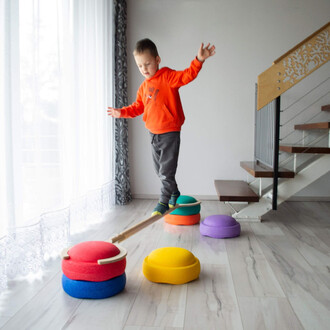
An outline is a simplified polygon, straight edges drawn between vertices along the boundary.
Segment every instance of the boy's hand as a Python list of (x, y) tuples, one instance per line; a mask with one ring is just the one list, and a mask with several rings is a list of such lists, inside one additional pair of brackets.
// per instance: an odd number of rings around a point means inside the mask
[(108, 107), (108, 110), (107, 111), (109, 116), (111, 116), (115, 118), (120, 118), (121, 113), (121, 109), (119, 108)]
[(213, 45), (211, 46), (209, 42), (205, 48), (203, 42), (200, 47), (198, 52), (197, 59), (201, 62), (203, 62), (208, 58), (214, 55), (215, 53), (215, 46)]

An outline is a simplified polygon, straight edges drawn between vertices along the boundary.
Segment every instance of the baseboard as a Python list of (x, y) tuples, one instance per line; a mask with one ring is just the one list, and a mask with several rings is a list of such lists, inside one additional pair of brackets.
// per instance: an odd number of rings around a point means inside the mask
[[(292, 196), (286, 201), (291, 202), (330, 202), (330, 196)], [(158, 200), (159, 196), (160, 195), (152, 194), (134, 194), (131, 196), (135, 199), (157, 200)], [(218, 197), (215, 195), (189, 195), (192, 196), (198, 200), (203, 201), (218, 201)], [(240, 202), (232, 202), (232, 204), (240, 204)], [(241, 204), (245, 204), (247, 203), (243, 203)]]
[(292, 196), (286, 201), (291, 202), (330, 202), (330, 196)]
[(159, 196), (160, 195), (146, 194), (132, 194), (132, 198), (135, 199), (139, 199), (154, 200), (158, 200)]
[[(159, 195), (151, 194), (132, 194), (132, 197), (135, 199), (144, 199), (157, 200), (159, 199)], [(201, 201), (217, 201), (218, 199), (219, 198), (215, 195), (189, 195)]]

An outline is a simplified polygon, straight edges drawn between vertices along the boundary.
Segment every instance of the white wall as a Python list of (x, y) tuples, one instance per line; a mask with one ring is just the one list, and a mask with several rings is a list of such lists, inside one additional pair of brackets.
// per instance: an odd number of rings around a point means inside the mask
[[(138, 70), (131, 54), (137, 40), (148, 37), (156, 43), (162, 60), (161, 65), (180, 70), (187, 67), (196, 54), (201, 42), (210, 42), (216, 45), (217, 54), (206, 62), (197, 79), (190, 84), (181, 88), (181, 96), (186, 117), (186, 121), (182, 129), (182, 140), (177, 179), (181, 193), (197, 196), (215, 197), (214, 179), (246, 179), (246, 172), (239, 167), (240, 160), (253, 160), (254, 146), (254, 90), (258, 75), (269, 67), (273, 61), (310, 34), (328, 22), (330, 9), (329, 0), (200, 0), (127, 0), (128, 8), (128, 42), (129, 102), (133, 102), (138, 88), (143, 79)], [(137, 197), (158, 196), (160, 185), (152, 166), (149, 136), (141, 117), (129, 120), (130, 167), (132, 194)]]

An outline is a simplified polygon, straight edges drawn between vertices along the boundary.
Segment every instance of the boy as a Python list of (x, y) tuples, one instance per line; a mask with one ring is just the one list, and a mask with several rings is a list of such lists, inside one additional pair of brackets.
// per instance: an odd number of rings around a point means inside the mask
[(159, 65), (161, 61), (155, 44), (150, 39), (143, 39), (138, 41), (133, 53), (136, 63), (141, 73), (145, 78), (138, 91), (136, 101), (132, 104), (121, 109), (108, 107), (108, 115), (117, 118), (132, 118), (143, 114), (143, 119), (146, 127), (150, 133), (154, 166), (157, 174), (162, 182), (161, 195), (159, 201), (152, 214), (152, 215), (162, 215), (170, 208), (174, 207), (177, 199), (180, 195), (175, 178), (179, 153), (180, 139), (180, 131), (185, 119), (178, 89), (195, 79), (202, 67), (203, 62), (209, 57), (215, 55), (215, 46), (208, 44), (205, 48), (202, 42), (196, 57), (191, 63), (190, 67), (182, 71), (176, 71), (166, 67), (159, 69)]

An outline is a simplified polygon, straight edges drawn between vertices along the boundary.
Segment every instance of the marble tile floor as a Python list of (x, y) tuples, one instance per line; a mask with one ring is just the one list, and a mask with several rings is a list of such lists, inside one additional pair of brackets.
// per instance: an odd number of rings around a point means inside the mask
[[(269, 212), (262, 223), (241, 223), (241, 236), (230, 239), (216, 239), (200, 236), (198, 225), (190, 226), (172, 226), (160, 220), (121, 243), (128, 251), (126, 273), (128, 281), (123, 292), (111, 298), (100, 300), (81, 300), (70, 297), (61, 289), (61, 262), (60, 257), (50, 262), (41, 279), (30, 283), (23, 281), (12, 281), (7, 292), (0, 296), (0, 328), (17, 330), (28, 329), (38, 330), (79, 329), (123, 329), (127, 330), (150, 329), (309, 329), (325, 330), (330, 328), (330, 202), (285, 202), (279, 206), (279, 210)], [(177, 246), (189, 249), (201, 262), (201, 271), (199, 279), (183, 285), (156, 284), (148, 281), (142, 273), (143, 258), (158, 247)], [(149, 217), (155, 203), (151, 200), (135, 200), (126, 206), (115, 206), (106, 217), (106, 221), (76, 238), (76, 242), (90, 240), (104, 240), (137, 222)], [(230, 214), (230, 210), (226, 205), (216, 201), (202, 201), (201, 219), (213, 214)]]

